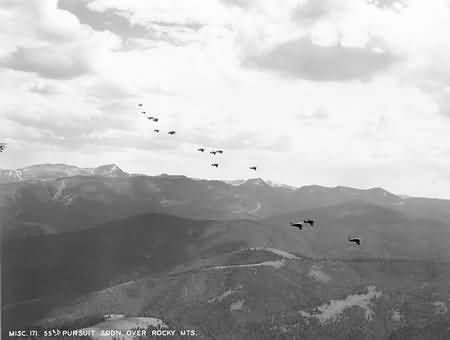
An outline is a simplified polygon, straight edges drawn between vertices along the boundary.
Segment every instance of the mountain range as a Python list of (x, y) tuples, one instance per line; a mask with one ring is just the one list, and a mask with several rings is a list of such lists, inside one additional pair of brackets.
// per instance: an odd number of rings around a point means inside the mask
[[(200, 339), (373, 339), (409, 339), (440, 340), (450, 338), (450, 321), (448, 311), (450, 303), (450, 201), (399, 196), (378, 188), (364, 190), (345, 187), (332, 188), (314, 185), (297, 188), (273, 184), (258, 178), (228, 182), (194, 179), (183, 176), (127, 174), (115, 165), (86, 169), (58, 164), (35, 166), (20, 170), (21, 177), (3, 177), (0, 186), (3, 229), (2, 248), (2, 296), (3, 328), (52, 327), (75, 329), (100, 327), (107, 315), (117, 315), (121, 325), (136, 317), (157, 318), (174, 327), (196, 329)], [(289, 222), (309, 218), (317, 223), (300, 231), (290, 226)], [(361, 247), (347, 242), (348, 235), (359, 235), (362, 240)]]
[[(168, 175), (150, 176), (124, 173), (117, 165), (107, 165), (91, 169), (85, 169), (60, 164), (52, 165), (47, 164), (16, 170), (23, 175), (20, 180), (7, 181), (5, 176), (0, 184), (0, 208), (8, 206), (9, 215), (14, 217), (6, 229), (9, 235), (11, 231), (15, 236), (80, 230), (107, 221), (143, 213), (165, 213), (187, 218), (228, 220), (239, 219), (259, 219), (301, 210), (359, 201), (374, 204), (418, 218), (431, 219), (445, 223), (450, 220), (450, 201), (424, 198), (402, 198), (379, 188), (365, 190), (346, 187), (326, 187), (315, 185), (302, 186), (296, 189), (284, 186), (274, 186), (258, 178), (241, 181), (232, 184), (216, 180), (202, 180), (179, 176)], [(3, 174), (10, 170), (1, 170)]]

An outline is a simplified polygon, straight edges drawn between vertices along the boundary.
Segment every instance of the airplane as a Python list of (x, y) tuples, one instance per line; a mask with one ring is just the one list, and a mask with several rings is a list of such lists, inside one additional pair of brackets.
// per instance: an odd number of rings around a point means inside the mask
[(216, 150), (216, 154), (217, 153), (223, 154), (223, 150)]
[(169, 131), (168, 134), (173, 135), (175, 135), (176, 132), (172, 130), (173, 131)]
[(302, 230), (303, 226), (303, 224), (299, 222), (290, 222), (290, 225), (293, 227), (295, 227), (299, 229), (300, 230)]
[(253, 166), (249, 167), (249, 169), (256, 171), (257, 167), (256, 166)]
[(159, 119), (157, 118), (153, 118), (154, 123), (155, 122), (158, 122)]
[(219, 164), (218, 163), (215, 163), (211, 164), (211, 166), (218, 168)]
[(155, 129), (154, 132), (159, 133), (161, 131), (159, 129)]
[(197, 151), (203, 152), (206, 150), (204, 148), (201, 148), (197, 149)]
[(142, 107), (144, 105), (142, 104), (138, 104), (138, 106)]
[(211, 151), (210, 154), (216, 155), (216, 151)]
[(310, 224), (311, 227), (313, 227), (315, 223), (315, 221), (310, 219), (306, 219), (308, 220), (303, 220), (303, 223), (308, 224)]
[(348, 241), (356, 243), (359, 247), (361, 243), (361, 238), (356, 236), (356, 237), (354, 236), (352, 237), (348, 237)]

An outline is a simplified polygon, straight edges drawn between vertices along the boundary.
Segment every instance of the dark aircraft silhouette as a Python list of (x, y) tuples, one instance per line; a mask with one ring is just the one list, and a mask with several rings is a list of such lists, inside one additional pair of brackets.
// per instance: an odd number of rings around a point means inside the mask
[(144, 105), (142, 104), (138, 104), (138, 106), (142, 107)]
[(169, 131), (168, 134), (173, 135), (175, 135), (176, 132), (172, 130), (173, 131)]
[(4, 143), (0, 143), (0, 152), (3, 152), (6, 148), (6, 144)]
[(361, 243), (361, 238), (356, 236), (356, 237), (354, 236), (352, 237), (348, 237), (348, 241), (356, 243), (359, 246)]
[(147, 117), (147, 119), (153, 120), (153, 117)]
[(303, 220), (303, 223), (308, 224), (310, 224), (311, 227), (313, 227), (315, 222), (314, 220), (308, 219), (307, 220)]
[(161, 131), (159, 129), (155, 129), (154, 132), (159, 133)]
[(155, 122), (158, 122), (159, 119), (157, 118), (153, 118), (154, 123)]
[(218, 168), (219, 164), (218, 163), (215, 163), (211, 164), (211, 166)]
[(216, 155), (216, 151), (211, 151), (210, 154)]
[(223, 154), (223, 150), (216, 150), (216, 154), (217, 153)]
[(253, 166), (249, 167), (249, 169), (256, 171), (257, 167), (256, 166)]
[(303, 226), (303, 224), (299, 222), (290, 222), (290, 225), (293, 227), (295, 227), (299, 229), (300, 230), (302, 230)]
[(144, 111), (141, 112), (142, 114), (146, 114), (146, 112)]
[(197, 149), (197, 151), (203, 152), (206, 150), (204, 148), (201, 148)]

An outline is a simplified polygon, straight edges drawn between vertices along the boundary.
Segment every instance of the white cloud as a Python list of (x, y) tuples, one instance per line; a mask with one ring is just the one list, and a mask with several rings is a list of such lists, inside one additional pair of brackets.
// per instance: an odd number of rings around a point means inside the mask
[[(143, 1), (96, 0), (85, 3), (85, 10), (107, 18), (111, 11), (139, 27), (139, 36), (133, 37), (135, 45), (120, 45), (131, 36), (126, 25), (110, 31), (90, 26), (69, 11), (58, 9), (56, 1), (7, 1), (0, 5), (0, 59), (2, 63), (0, 86), (4, 99), (0, 102), (2, 138), (9, 141), (9, 152), (2, 154), (3, 167), (18, 167), (34, 162), (67, 162), (88, 166), (115, 162), (128, 171), (182, 173), (194, 177), (248, 177), (248, 164), (258, 164), (258, 176), (295, 185), (315, 183), (327, 185), (383, 186), (396, 192), (449, 197), (443, 188), (450, 186), (450, 179), (442, 169), (450, 167), (448, 132), (449, 128), (450, 44), (446, 33), (450, 28), (450, 10), (444, 0), (429, 2), (410, 0), (400, 7), (385, 2), (374, 5), (362, 0), (242, 1), (235, 0)], [(199, 145), (226, 150), (219, 169), (210, 169), (210, 158), (200, 158), (195, 151)], [(162, 135), (153, 134), (154, 124), (143, 118), (136, 106), (143, 101), (146, 111), (158, 116)], [(249, 56), (260, 61), (271, 52), (279, 64), (267, 63), (255, 68), (245, 67)], [(173, 139), (165, 133), (170, 129), (178, 130)]]

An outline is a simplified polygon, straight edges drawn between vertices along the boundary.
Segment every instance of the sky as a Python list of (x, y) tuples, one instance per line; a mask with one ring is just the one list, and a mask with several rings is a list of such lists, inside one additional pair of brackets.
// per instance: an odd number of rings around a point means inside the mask
[[(155, 175), (164, 173), (211, 179), (236, 179), (258, 177), (295, 186), (314, 184), (363, 188), (382, 187), (394, 193), (450, 199), (450, 11), (450, 0), (282, 0), (0, 0), (0, 141), (8, 143), (7, 150), (0, 155), (0, 168), (18, 168), (39, 163), (65, 163), (85, 167), (114, 163), (127, 172)], [(215, 156), (195, 151), (200, 147), (224, 150), (224, 154)], [(158, 124), (146, 119), (137, 103), (142, 103), (146, 112), (159, 118)], [(217, 169), (209, 165), (215, 161), (221, 164)], [(176, 136), (167, 135), (168, 130), (176, 130)], [(249, 169), (251, 165), (259, 166), (256, 172)]]

